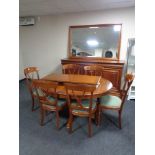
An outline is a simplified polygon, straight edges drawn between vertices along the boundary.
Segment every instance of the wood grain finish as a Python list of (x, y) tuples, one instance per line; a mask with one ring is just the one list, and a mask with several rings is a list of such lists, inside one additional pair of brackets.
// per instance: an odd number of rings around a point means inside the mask
[[(61, 96), (62, 97), (66, 98), (66, 94), (64, 85), (62, 84), (65, 83), (72, 83), (85, 84), (89, 84), (96, 85), (96, 88), (94, 92), (94, 95), (96, 98), (99, 97), (104, 94), (108, 92), (113, 87), (112, 83), (108, 80), (100, 77), (98, 76), (81, 75), (64, 74), (51, 74), (49, 75), (48, 75), (44, 77), (43, 76), (43, 80), (47, 80), (52, 81), (59, 82), (59, 86), (57, 88), (57, 94), (58, 92)], [(84, 94), (87, 95), (91, 95), (88, 93)]]
[[(88, 125), (89, 137), (93, 136), (92, 135), (92, 130), (91, 121), (97, 109), (96, 103), (93, 102), (93, 98), (94, 92), (96, 88), (96, 86), (92, 85), (86, 85), (82, 84), (84, 85), (79, 84), (65, 83), (64, 85), (66, 89), (66, 91), (69, 107), (70, 115), (68, 124), (69, 128), (69, 131), (72, 132), (72, 130), (73, 116), (86, 117), (88, 117)], [(88, 106), (84, 105), (86, 106), (83, 105), (83, 101), (87, 101), (85, 100), (87, 99)], [(86, 92), (90, 94), (88, 99), (87, 97), (86, 99)], [(95, 104), (95, 106), (92, 105)]]
[(103, 75), (104, 67), (97, 65), (92, 65), (88, 66), (84, 66), (83, 68), (85, 72), (86, 75), (91, 75), (98, 76), (102, 76), (103, 78)]
[(95, 85), (99, 84), (101, 78), (100, 76), (96, 76), (82, 75), (65, 74), (64, 74), (51, 74), (46, 76), (42, 79), (47, 80), (49, 80), (57, 82), (65, 83), (66, 81), (66, 83), (70, 82), (71, 83), (86, 84), (90, 84)]
[[(103, 104), (99, 104), (99, 110), (100, 108), (99, 112), (101, 112), (107, 110), (114, 110), (118, 112), (118, 123), (120, 130), (122, 127), (121, 116), (122, 114), (123, 106), (125, 102), (126, 97), (129, 89), (134, 79), (134, 75), (130, 74), (127, 74), (125, 77), (125, 82), (122, 90), (120, 90), (120, 93), (121, 105), (119, 106), (114, 107), (116, 106), (107, 106), (105, 103), (105, 106), (103, 102)], [(100, 123), (100, 118), (99, 121)], [(109, 95), (111, 95), (110, 93)], [(100, 114), (99, 116), (101, 116)]]
[(85, 74), (84, 70), (84, 66), (94, 65), (98, 65), (102, 67), (103, 67), (103, 78), (104, 78), (112, 82), (113, 86), (114, 87), (118, 90), (120, 90), (121, 84), (122, 73), (124, 65), (124, 61), (111, 60), (97, 59), (79, 58), (75, 58), (77, 59), (62, 59), (61, 62), (62, 65), (67, 64), (76, 64), (80, 65), (81, 70), (80, 73), (81, 74)]
[(26, 82), (30, 93), (31, 94), (32, 102), (32, 111), (34, 111), (35, 99), (37, 97), (33, 92), (33, 87), (32, 80), (35, 79), (39, 79), (39, 69), (36, 67), (29, 67), (24, 69), (24, 73), (26, 78)]
[[(91, 85), (96, 87), (96, 88), (93, 92), (93, 98), (97, 98), (97, 99), (108, 92), (113, 87), (112, 83), (108, 80), (103, 78), (100, 77), (102, 76), (97, 76), (81, 75), (63, 74), (57, 75), (59, 74), (51, 74), (46, 76), (42, 79), (45, 80), (57, 82), (59, 83), (59, 85), (56, 90), (56, 93), (60, 95), (58, 96), (61, 98), (66, 98), (67, 96), (65, 86), (64, 86), (66, 82), (68, 83), (75, 84), (79, 84), (82, 89), (81, 83), (82, 84), (91, 84)], [(99, 115), (99, 105), (97, 104), (96, 114), (97, 122), (98, 124), (100, 116)], [(91, 94), (91, 92), (86, 92), (84, 97), (86, 98), (90, 98)], [(67, 127), (69, 130), (70, 126), (70, 120), (67, 124)], [(79, 95), (77, 92), (76, 93), (76, 95)], [(91, 130), (89, 134), (91, 135)], [(70, 119), (72, 120), (72, 116)]]
[[(41, 106), (40, 112), (41, 116), (41, 120), (40, 122), (41, 126), (43, 126), (45, 113), (47, 111), (51, 111), (56, 113), (56, 124), (58, 130), (59, 128), (60, 120), (59, 111), (64, 109), (63, 108), (67, 105), (67, 101), (64, 101), (64, 105), (63, 103), (60, 107), (58, 104), (59, 104), (59, 96), (56, 91), (57, 87), (58, 87), (58, 83), (56, 82), (44, 80), (33, 80), (33, 85), (35, 86), (37, 93), (37, 95), (39, 99)], [(52, 96), (52, 100), (51, 102), (48, 98), (48, 96)], [(37, 91), (40, 90), (41, 94)]]
[(80, 70), (80, 66), (76, 64), (66, 64), (62, 66), (62, 70), (63, 74), (79, 74)]

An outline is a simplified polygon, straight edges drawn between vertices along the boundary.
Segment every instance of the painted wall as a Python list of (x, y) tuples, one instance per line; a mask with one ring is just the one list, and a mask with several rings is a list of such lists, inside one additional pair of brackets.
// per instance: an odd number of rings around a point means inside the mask
[[(22, 50), (19, 46), (19, 80), (23, 79), (25, 77), (23, 71), (24, 73), (24, 68), (23, 59), (23, 55)], [(20, 41), (20, 38), (19, 39)]]
[[(20, 34), (20, 53), (22, 53), (23, 63), (23, 67), (32, 66), (36, 66), (40, 68), (40, 75), (43, 76), (49, 73), (54, 72), (61, 72), (61, 59), (67, 57), (68, 30), (70, 25), (77, 25), (98, 24), (123, 23), (122, 30), (122, 35), (121, 48), (120, 59), (125, 60), (127, 48), (127, 42), (128, 38), (132, 38), (135, 37), (135, 23), (134, 18), (135, 14), (134, 12), (134, 8), (125, 8), (123, 9), (116, 9), (103, 11), (99, 11), (80, 13), (76, 13), (66, 14), (51, 16), (44, 16), (36, 17), (36, 24), (33, 26), (21, 27), (19, 28)], [(19, 74), (22, 75), (22, 73)]]

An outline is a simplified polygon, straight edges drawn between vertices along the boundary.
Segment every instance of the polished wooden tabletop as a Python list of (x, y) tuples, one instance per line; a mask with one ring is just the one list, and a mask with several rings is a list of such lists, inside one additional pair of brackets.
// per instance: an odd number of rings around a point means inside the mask
[[(108, 92), (113, 86), (111, 82), (108, 80), (104, 78), (102, 78), (98, 76), (81, 75), (64, 74), (49, 74), (51, 75), (47, 75), (41, 79), (48, 80), (59, 82), (62, 84), (65, 82), (69, 82), (83, 84), (96, 84), (96, 90), (94, 91), (94, 95), (97, 97), (99, 97), (104, 94)], [(63, 95), (67, 96), (66, 95), (65, 89), (63, 85), (61, 85), (57, 88), (57, 92), (63, 96)], [(91, 95), (88, 93), (86, 93), (86, 95)]]
[(50, 80), (52, 81), (64, 83), (65, 82), (74, 83), (85, 84), (98, 85), (100, 81), (101, 77), (99, 76), (91, 76), (87, 75), (71, 74), (52, 74), (48, 75), (42, 78), (46, 80)]

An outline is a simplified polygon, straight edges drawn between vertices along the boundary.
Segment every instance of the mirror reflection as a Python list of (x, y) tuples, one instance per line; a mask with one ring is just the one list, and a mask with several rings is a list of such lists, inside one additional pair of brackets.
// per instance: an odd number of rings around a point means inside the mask
[(85, 26), (71, 26), (70, 29), (70, 48), (69, 46), (70, 52), (70, 56), (73, 57), (98, 57), (109, 58), (118, 59), (119, 57), (120, 44), (121, 30), (121, 24), (113, 25), (115, 24), (111, 24), (109, 25), (105, 25)]

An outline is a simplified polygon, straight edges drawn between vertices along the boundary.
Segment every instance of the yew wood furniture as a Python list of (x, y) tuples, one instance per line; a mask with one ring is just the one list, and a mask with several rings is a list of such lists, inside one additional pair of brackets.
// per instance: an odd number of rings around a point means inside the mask
[(43, 78), (44, 80), (48, 80), (57, 82), (62, 83), (73, 83), (84, 84), (88, 84), (95, 85), (99, 84), (101, 77), (99, 76), (93, 76), (85, 75), (81, 75), (75, 74), (77, 75), (69, 74), (52, 74), (48, 75)]
[(80, 66), (76, 64), (66, 64), (62, 66), (62, 70), (63, 74), (79, 74), (80, 70)]
[[(120, 97), (109, 94), (105, 95), (100, 98), (100, 102), (99, 107), (100, 111), (111, 110), (117, 111), (118, 113), (118, 120), (119, 128), (121, 129), (122, 127), (121, 118), (123, 107), (127, 94), (128, 91), (134, 79), (134, 76), (131, 74), (127, 74), (125, 77), (125, 82), (123, 88), (120, 92), (121, 96), (120, 94)], [(99, 121), (100, 123), (100, 118)]]
[[(90, 138), (92, 135), (92, 130), (91, 121), (95, 114), (97, 110), (97, 104), (96, 99), (95, 101), (93, 97), (94, 95), (93, 91), (94, 92), (96, 88), (96, 86), (95, 85), (81, 84), (65, 83), (64, 85), (66, 89), (67, 99), (68, 99), (69, 111), (69, 131), (72, 132), (72, 130), (73, 116), (84, 117), (88, 117), (88, 134)], [(91, 95), (86, 95), (84, 94), (88, 93)]]
[(30, 93), (31, 94), (32, 102), (32, 111), (34, 111), (35, 98), (37, 98), (37, 95), (32, 82), (33, 79), (39, 79), (39, 69), (36, 67), (29, 67), (24, 69), (24, 73), (26, 78), (26, 82)]
[(113, 86), (113, 87), (110, 92), (110, 93), (114, 95), (120, 96), (119, 91), (120, 93), (121, 86), (121, 82), (123, 78), (122, 77), (124, 65), (125, 62), (120, 60), (116, 60), (99, 58), (79, 57), (81, 58), (75, 57), (77, 58), (72, 58), (62, 59), (61, 62), (62, 65), (69, 64), (75, 64), (80, 66), (80, 74), (86, 74), (85, 69), (84, 71), (85, 66), (89, 66), (94, 65), (98, 66), (102, 68), (102, 77), (112, 82)]
[(59, 83), (50, 81), (44, 80), (33, 80), (33, 84), (36, 89), (37, 95), (39, 99), (41, 106), (40, 104), (41, 118), (41, 126), (43, 125), (45, 113), (47, 111), (51, 111), (56, 113), (56, 126), (58, 130), (59, 128), (59, 124), (60, 120), (59, 113), (60, 110), (64, 110), (63, 109), (66, 105), (67, 103), (65, 99), (60, 99), (58, 94), (57, 94), (56, 90), (58, 86), (58, 84)]
[(91, 65), (89, 66), (84, 66), (85, 75), (88, 75), (101, 76), (102, 78), (103, 74), (102, 76), (104, 69), (102, 66), (96, 65)]
[[(102, 78), (99, 76), (82, 75), (63, 74), (50, 74), (46, 76), (41, 79), (46, 80), (47, 80), (55, 82), (58, 82), (59, 83), (59, 87), (57, 89), (58, 93), (62, 95), (65, 95), (66, 97), (65, 89), (63, 84), (66, 83), (82, 84), (86, 84), (95, 85), (96, 87), (95, 91), (94, 92), (94, 93), (96, 97), (96, 98), (100, 97), (104, 94), (108, 92), (112, 87), (112, 83), (108, 80), (104, 78)], [(89, 92), (88, 95), (90, 95)]]
[[(112, 87), (112, 83), (108, 80), (104, 78), (101, 78), (101, 76), (97, 76), (83, 75), (63, 74), (50, 74), (44, 77), (43, 76), (43, 80), (53, 81), (54, 82), (58, 82), (59, 84), (59, 85), (56, 90), (58, 94), (59, 94), (61, 98), (66, 98), (67, 96), (66, 91), (64, 85), (65, 83), (80, 84), (85, 84), (95, 86), (96, 88), (93, 92), (93, 98), (97, 98), (97, 99), (99, 102), (98, 98), (99, 98), (103, 95), (107, 93)], [(98, 111), (97, 112), (97, 123), (99, 122), (100, 114), (99, 108), (97, 107)], [(91, 93), (90, 92), (86, 92), (85, 95), (85, 97), (90, 97), (91, 95)], [(67, 128), (71, 127), (70, 126), (69, 121), (67, 124)], [(96, 105), (98, 106), (99, 104)]]

